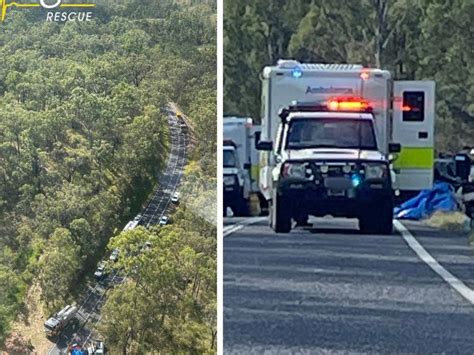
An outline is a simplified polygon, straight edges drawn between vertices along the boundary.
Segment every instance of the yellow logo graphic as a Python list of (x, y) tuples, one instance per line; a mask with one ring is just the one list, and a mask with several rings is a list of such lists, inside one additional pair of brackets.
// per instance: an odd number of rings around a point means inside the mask
[(8, 3), (7, 0), (0, 0), (1, 10), (0, 21), (4, 21), (7, 13), (7, 10), (12, 7), (23, 8), (32, 8), (39, 7), (50, 10), (60, 7), (61, 8), (91, 8), (97, 5), (89, 3), (85, 4), (63, 4), (61, 0), (53, 0), (56, 2), (53, 4), (48, 4), (46, 1), (48, 0), (39, 0), (39, 3), (18, 3), (14, 1)]

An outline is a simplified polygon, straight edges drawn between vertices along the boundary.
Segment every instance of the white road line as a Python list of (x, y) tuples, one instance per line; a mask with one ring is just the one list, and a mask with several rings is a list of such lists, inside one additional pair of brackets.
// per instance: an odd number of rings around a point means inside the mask
[(469, 302), (474, 306), (474, 291), (468, 287), (460, 280), (453, 275), (439, 264), (423, 247), (408, 230), (400, 221), (396, 220), (395, 219), (394, 224), (395, 228), (402, 234), (402, 236), (409, 246), (420, 258), (423, 261), (446, 282), (462, 296)]
[(231, 234), (249, 225), (257, 223), (261, 221), (263, 221), (268, 218), (266, 217), (252, 217), (245, 220), (238, 222), (237, 224), (224, 227), (223, 233), (223, 237), (226, 237)]

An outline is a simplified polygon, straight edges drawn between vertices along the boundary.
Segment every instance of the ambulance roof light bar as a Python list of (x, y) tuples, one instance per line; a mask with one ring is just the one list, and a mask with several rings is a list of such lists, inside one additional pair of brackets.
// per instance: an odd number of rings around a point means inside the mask
[(327, 101), (327, 107), (332, 111), (346, 111), (365, 112), (373, 109), (369, 105), (368, 101), (361, 98), (353, 97), (343, 97), (339, 98), (332, 98)]
[(339, 98), (332, 98), (326, 101), (312, 102), (303, 102), (293, 101), (291, 105), (280, 110), (279, 115), (282, 121), (286, 121), (286, 119), (290, 113), (295, 112), (347, 112), (370, 113), (374, 111), (367, 101), (360, 98), (350, 97), (343, 97)]

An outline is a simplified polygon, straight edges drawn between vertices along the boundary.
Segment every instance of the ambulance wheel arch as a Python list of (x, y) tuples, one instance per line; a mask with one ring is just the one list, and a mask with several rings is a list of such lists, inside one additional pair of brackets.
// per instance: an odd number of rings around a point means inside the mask
[(433, 183), (434, 151), (435, 94), (435, 81), (395, 81), (393, 88), (393, 111), (392, 142), (401, 143), (401, 150), (393, 164), (396, 175), (396, 188), (403, 191), (413, 191), (431, 188)]

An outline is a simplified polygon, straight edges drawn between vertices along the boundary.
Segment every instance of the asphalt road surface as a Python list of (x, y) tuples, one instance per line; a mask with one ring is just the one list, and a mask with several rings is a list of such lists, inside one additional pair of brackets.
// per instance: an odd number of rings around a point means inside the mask
[[(315, 223), (312, 228), (296, 228), (289, 234), (275, 234), (262, 219), (246, 220), (246, 226), (241, 226), (242, 219), (225, 219), (224, 237), (224, 353), (229, 354), (269, 354), (398, 353), (423, 354), (434, 353), (457, 354), (474, 354), (474, 304), (456, 290), (419, 257), (399, 233), (389, 236), (359, 234), (356, 223), (351, 220), (328, 218), (310, 220)], [(474, 252), (467, 244), (467, 236), (437, 231), (414, 222), (403, 224), (428, 253), (456, 278), (449, 281), (456, 285), (461, 283), (470, 291), (474, 290)]]
[[(179, 186), (186, 161), (187, 134), (185, 128), (183, 128), (173, 112), (169, 111), (167, 116), (170, 129), (170, 151), (166, 166), (159, 179), (160, 183), (156, 190), (154, 195), (142, 215), (141, 225), (147, 226), (157, 224), (162, 216), (168, 214), (172, 207), (170, 200), (172, 195)], [(54, 339), (55, 344), (50, 350), (48, 355), (59, 355), (66, 354), (67, 348), (75, 337), (78, 336), (82, 343), (86, 343), (94, 333), (94, 327), (101, 319), (100, 313), (102, 305), (105, 303), (107, 291), (114, 285), (118, 284), (123, 281), (123, 276), (119, 275), (109, 275), (104, 281), (95, 285), (89, 289), (85, 298), (81, 304), (76, 319), (72, 320), (59, 336)]]

